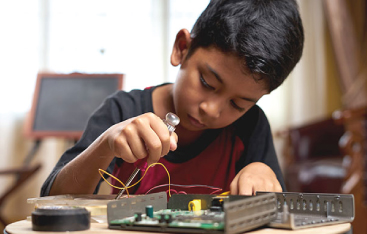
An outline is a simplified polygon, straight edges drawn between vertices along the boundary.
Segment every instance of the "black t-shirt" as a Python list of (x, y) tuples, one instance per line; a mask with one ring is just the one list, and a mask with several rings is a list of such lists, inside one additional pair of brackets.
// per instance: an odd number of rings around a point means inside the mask
[[(226, 157), (229, 159), (221, 167), (226, 167), (229, 169), (223, 171), (222, 177), (215, 177), (218, 178), (227, 178), (228, 181), (215, 185), (228, 189), (234, 175), (247, 165), (253, 162), (262, 162), (268, 165), (275, 173), (284, 191), (285, 187), (283, 178), (274, 149), (272, 136), (267, 118), (261, 108), (255, 105), (239, 119), (231, 125), (223, 129), (209, 130), (189, 147), (179, 148), (175, 151), (168, 154), (163, 160), (177, 169), (181, 165), (191, 165), (187, 163), (203, 163), (202, 168), (205, 168), (204, 161), (199, 162), (209, 150), (213, 150), (215, 144), (215, 151), (228, 148), (228, 141), (232, 148), (228, 150), (223, 150), (222, 155), (216, 155), (211, 153), (211, 157)], [(133, 90), (129, 92), (119, 91), (108, 97), (100, 107), (91, 115), (86, 128), (80, 140), (71, 148), (64, 153), (44, 183), (41, 189), (41, 196), (46, 196), (49, 194), (52, 184), (60, 170), (69, 162), (76, 157), (83, 151), (100, 135), (111, 126), (127, 119), (149, 112), (154, 112), (152, 102), (152, 93), (155, 87), (143, 90)], [(107, 169), (109, 173), (114, 172), (122, 181), (132, 173), (128, 170), (121, 172), (120, 168), (128, 166), (121, 158), (114, 158)], [(194, 175), (190, 174), (190, 170), (179, 170), (176, 177), (187, 178)], [(202, 170), (204, 175), (199, 177), (205, 179), (201, 181), (208, 181), (215, 180), (215, 178), (208, 178), (213, 175)], [(94, 191), (97, 193), (99, 188), (100, 182)], [(152, 186), (149, 183), (144, 186)], [(182, 173), (188, 173), (184, 176)], [(175, 178), (173, 173), (172, 179)], [(233, 160), (230, 159), (233, 155)]]

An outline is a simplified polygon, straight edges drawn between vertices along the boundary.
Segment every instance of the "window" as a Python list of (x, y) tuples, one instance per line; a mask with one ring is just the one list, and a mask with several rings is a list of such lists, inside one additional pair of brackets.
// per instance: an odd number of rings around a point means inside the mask
[(173, 0), (143, 0), (139, 1), (117, 0), (16, 0), (12, 1), (0, 1), (0, 33), (7, 36), (0, 37), (1, 52), (0, 57), (1, 66), (0, 95), (2, 102), (1, 112), (24, 112), (29, 110), (31, 103), (37, 72), (42, 71), (66, 73), (76, 72), (89, 73), (125, 73), (124, 90), (143, 88), (161, 83), (175, 80), (176, 70), (171, 66), (169, 57), (177, 31), (182, 28), (190, 30), (196, 19), (205, 8), (210, 0), (191, 0), (187, 1)]

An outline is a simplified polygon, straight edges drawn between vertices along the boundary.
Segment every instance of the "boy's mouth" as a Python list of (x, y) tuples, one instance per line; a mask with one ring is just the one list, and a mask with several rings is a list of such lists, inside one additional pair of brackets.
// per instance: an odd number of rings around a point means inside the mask
[(202, 128), (206, 127), (206, 125), (200, 122), (200, 121), (189, 115), (188, 115), (190, 122), (193, 126), (200, 128)]

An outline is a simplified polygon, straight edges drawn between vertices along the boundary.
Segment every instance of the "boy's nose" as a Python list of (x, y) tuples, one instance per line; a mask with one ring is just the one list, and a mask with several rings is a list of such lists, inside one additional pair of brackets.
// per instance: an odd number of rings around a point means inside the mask
[(221, 101), (216, 99), (214, 100), (207, 100), (200, 103), (200, 109), (207, 115), (212, 118), (219, 118), (221, 114), (223, 105), (223, 103), (219, 102)]

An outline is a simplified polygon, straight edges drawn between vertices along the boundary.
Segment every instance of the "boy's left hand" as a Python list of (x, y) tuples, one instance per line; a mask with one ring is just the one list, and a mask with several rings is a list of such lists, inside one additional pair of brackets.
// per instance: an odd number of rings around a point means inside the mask
[(265, 164), (260, 162), (255, 162), (248, 165), (241, 170), (236, 176), (231, 183), (230, 188), (231, 195), (255, 195), (257, 191), (276, 192), (282, 192), (282, 187), (277, 179), (275, 174), (271, 168)]

